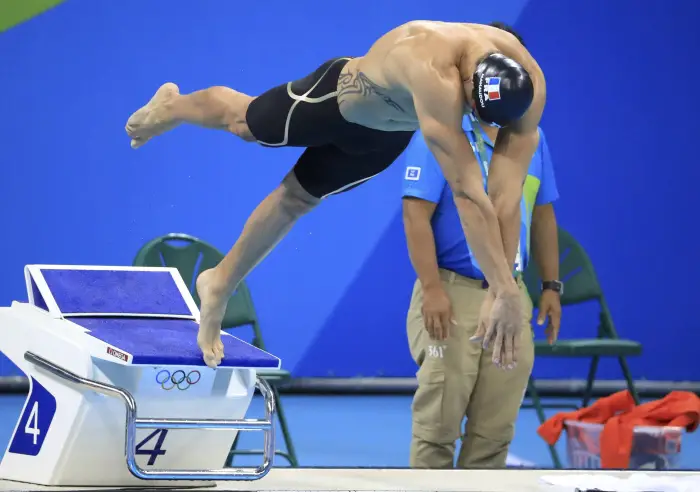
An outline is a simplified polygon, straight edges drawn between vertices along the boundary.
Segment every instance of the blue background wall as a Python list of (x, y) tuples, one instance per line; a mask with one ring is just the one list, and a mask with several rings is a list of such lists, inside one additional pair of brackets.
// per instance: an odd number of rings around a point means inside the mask
[[(483, 2), (404, 0), (399, 12), (395, 2), (318, 7), (317, 0), (269, 0), (257, 6), (222, 0), (194, 3), (177, 0), (101, 2), (71, 0), (0, 35), (0, 164), (0, 207), (3, 223), (0, 235), (0, 305), (24, 297), (22, 267), (29, 263), (129, 264), (143, 242), (166, 232), (188, 232), (228, 250), (257, 202), (276, 185), (295, 160), (297, 149), (262, 149), (221, 133), (183, 126), (134, 153), (122, 128), (129, 114), (146, 102), (161, 82), (174, 81), (186, 92), (221, 83), (255, 95), (276, 84), (307, 74), (328, 57), (362, 54), (381, 33), (412, 19), (481, 22), (500, 20), (516, 25), (547, 74), (549, 99), (543, 125), (554, 158), (561, 197), (556, 209), (561, 224), (573, 232), (588, 249), (597, 267), (621, 335), (642, 340), (647, 348), (644, 358), (633, 362), (634, 375), (651, 379), (699, 380), (700, 367), (695, 361), (700, 338), (700, 323), (693, 309), (700, 268), (696, 259), (696, 188), (700, 174), (693, 147), (698, 130), (697, 64), (682, 53), (700, 45), (696, 27), (700, 6), (692, 0), (660, 2), (614, 1), (506, 0)], [(407, 258), (400, 215), (401, 162), (386, 173), (349, 194), (333, 198), (304, 220), (249, 278), (269, 346), (297, 376), (411, 376), (415, 371), (406, 349), (404, 319), (414, 276)], [(594, 333), (595, 311), (585, 307), (566, 311), (561, 336), (583, 336)], [(567, 365), (566, 375), (555, 361), (537, 361), (536, 376), (584, 378), (584, 365)], [(613, 366), (602, 367), (603, 377), (619, 378)], [(3, 374), (17, 371), (4, 361)]]

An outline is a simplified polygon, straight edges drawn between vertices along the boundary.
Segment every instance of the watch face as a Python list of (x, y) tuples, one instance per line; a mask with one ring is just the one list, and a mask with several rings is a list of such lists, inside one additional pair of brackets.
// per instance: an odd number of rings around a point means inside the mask
[(547, 289), (552, 290), (560, 294), (563, 294), (564, 290), (564, 286), (563, 282), (557, 281), (546, 281), (544, 282), (543, 283), (543, 289)]

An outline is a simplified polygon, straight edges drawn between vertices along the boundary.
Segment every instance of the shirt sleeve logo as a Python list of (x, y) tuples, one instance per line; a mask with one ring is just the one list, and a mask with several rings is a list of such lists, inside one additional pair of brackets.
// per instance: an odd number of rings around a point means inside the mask
[(420, 175), (421, 169), (420, 167), (410, 166), (406, 167), (405, 180), (416, 181), (420, 180)]

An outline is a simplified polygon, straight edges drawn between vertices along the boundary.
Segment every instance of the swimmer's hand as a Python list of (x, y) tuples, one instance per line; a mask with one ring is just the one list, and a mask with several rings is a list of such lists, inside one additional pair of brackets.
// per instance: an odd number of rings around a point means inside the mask
[(493, 343), (493, 351), (492, 360), (498, 366), (504, 369), (511, 369), (516, 367), (523, 322), (522, 307), (522, 301), (519, 290), (514, 290), (496, 296), (489, 290), (481, 309), (477, 333), (470, 339), (475, 342), (481, 342), (484, 349), (488, 349)]
[(439, 284), (436, 286), (424, 289), (423, 294), (422, 312), (425, 328), (432, 340), (446, 340), (450, 333), (450, 326), (456, 323), (453, 316), (453, 312), (451, 302), (449, 297), (442, 286)]

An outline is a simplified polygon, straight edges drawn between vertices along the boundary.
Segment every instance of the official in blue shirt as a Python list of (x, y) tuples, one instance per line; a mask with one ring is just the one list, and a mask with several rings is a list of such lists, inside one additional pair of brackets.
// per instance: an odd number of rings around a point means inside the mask
[[(411, 353), (419, 368), (417, 373), (418, 385), (412, 407), (413, 420), (410, 465), (417, 468), (453, 468), (456, 439), (464, 437), (457, 465), (462, 468), (496, 468), (505, 466), (509, 446), (514, 434), (514, 425), (533, 365), (534, 353), (531, 327), (532, 304), (520, 275), (530, 260), (530, 237), (534, 245), (534, 253), (544, 282), (539, 324), (549, 315), (546, 332), (551, 344), (556, 339), (561, 309), (559, 300), (557, 227), (552, 202), (559, 198), (545, 135), (540, 129), (539, 145), (532, 159), (524, 185), (521, 206), (522, 222), (519, 247), (513, 272), (518, 281), (525, 309), (522, 319), (523, 327), (517, 364), (513, 370), (503, 370), (492, 362), (492, 347), (484, 350), (480, 344), (469, 341), (476, 331), (488, 286), (464, 234), (450, 188), (421, 134), (417, 133), (408, 149), (403, 184), (403, 214), (409, 254), (417, 276), (407, 319), (407, 332)], [(480, 124), (471, 114), (464, 118), (463, 127), (481, 167), (485, 187), (498, 128)], [(466, 435), (462, 436), (461, 423), (466, 415)]]

